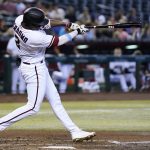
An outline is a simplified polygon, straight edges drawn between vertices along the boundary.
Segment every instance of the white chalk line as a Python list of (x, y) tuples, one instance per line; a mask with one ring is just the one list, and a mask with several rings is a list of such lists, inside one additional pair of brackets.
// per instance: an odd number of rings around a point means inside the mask
[(75, 147), (67, 146), (46, 146), (44, 147), (39, 147), (42, 149), (59, 149), (68, 150), (72, 150), (77, 149)]
[[(113, 108), (111, 109), (85, 109), (71, 110), (67, 110), (68, 113), (73, 114), (77, 114), (82, 113), (86, 114), (89, 113), (87, 114), (98, 113), (111, 113), (122, 112), (123, 110), (126, 111), (132, 111), (137, 110), (146, 111), (150, 111), (150, 108)], [(45, 110), (47, 111), (41, 111), (37, 114), (45, 115), (49, 114), (53, 114), (53, 112), (49, 110)], [(7, 111), (3, 110), (0, 112), (0, 115), (3, 115), (7, 113)]]
[(150, 141), (133, 141), (127, 142), (113, 141), (109, 140), (108, 142), (113, 144), (122, 145), (135, 144), (150, 144)]
[[(92, 113), (90, 114), (95, 113), (109, 113), (118, 112), (122, 112), (123, 110), (128, 111), (133, 111), (136, 109), (132, 108), (126, 108), (128, 109), (124, 108), (125, 109), (118, 108), (114, 108), (116, 109), (88, 109), (74, 110), (67, 110), (68, 113), (72, 114), (85, 113), (85, 114), (88, 113), (88, 114)], [(39, 112), (39, 114), (53, 114), (53, 112), (49, 111), (41, 111), (43, 112)], [(150, 109), (146, 109), (142, 108), (143, 109), (139, 109), (144, 111), (145, 110), (150, 111)]]

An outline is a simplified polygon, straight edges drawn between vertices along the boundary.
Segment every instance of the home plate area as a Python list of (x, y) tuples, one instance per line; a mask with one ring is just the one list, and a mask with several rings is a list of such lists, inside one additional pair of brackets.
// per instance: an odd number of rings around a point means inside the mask
[(150, 132), (104, 132), (98, 131), (96, 137), (94, 137), (92, 141), (85, 141), (81, 143), (73, 143), (71, 140), (70, 136), (67, 132), (61, 131), (53, 131), (35, 130), (33, 131), (29, 130), (23, 131), (25, 130), (6, 130), (8, 131), (1, 132), (0, 141), (0, 149), (3, 150), (75, 150), (73, 149), (80, 150), (122, 150), (126, 149), (131, 150), (146, 150), (150, 149)]

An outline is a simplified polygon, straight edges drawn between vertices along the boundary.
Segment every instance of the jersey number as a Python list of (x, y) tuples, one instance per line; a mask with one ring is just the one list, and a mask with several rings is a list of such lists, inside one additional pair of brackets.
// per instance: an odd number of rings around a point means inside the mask
[(20, 49), (20, 42), (19, 38), (15, 35), (15, 41), (18, 48)]

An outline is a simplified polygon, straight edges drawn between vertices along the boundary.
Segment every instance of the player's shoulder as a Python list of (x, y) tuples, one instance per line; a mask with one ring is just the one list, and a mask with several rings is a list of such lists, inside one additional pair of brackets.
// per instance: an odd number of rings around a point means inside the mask
[(43, 31), (41, 30), (32, 30), (28, 36), (28, 37), (30, 40), (29, 41), (33, 44), (35, 45), (44, 44), (43, 42), (49, 40), (47, 41), (51, 40), (53, 36), (49, 35), (45, 35), (47, 34)]
[(32, 38), (32, 40), (36, 41), (42, 39), (46, 36), (46, 33), (41, 30), (31, 30), (30, 34), (30, 38)]
[(15, 37), (11, 37), (8, 42), (9, 43), (14, 43), (15, 41)]
[(21, 26), (21, 22), (23, 21), (23, 15), (19, 15), (15, 20), (15, 24), (19, 26), (20, 24)]
[(11, 37), (8, 42), (7, 47), (8, 48), (11, 50), (11, 49), (14, 45), (15, 41), (15, 37)]

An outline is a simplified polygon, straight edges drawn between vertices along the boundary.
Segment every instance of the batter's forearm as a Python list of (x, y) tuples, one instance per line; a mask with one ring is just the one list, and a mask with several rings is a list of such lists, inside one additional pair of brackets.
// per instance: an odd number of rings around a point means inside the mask
[(76, 30), (74, 31), (73, 31), (69, 33), (63, 35), (59, 37), (59, 39), (58, 46), (62, 45), (70, 41), (75, 37), (78, 35), (78, 31)]

